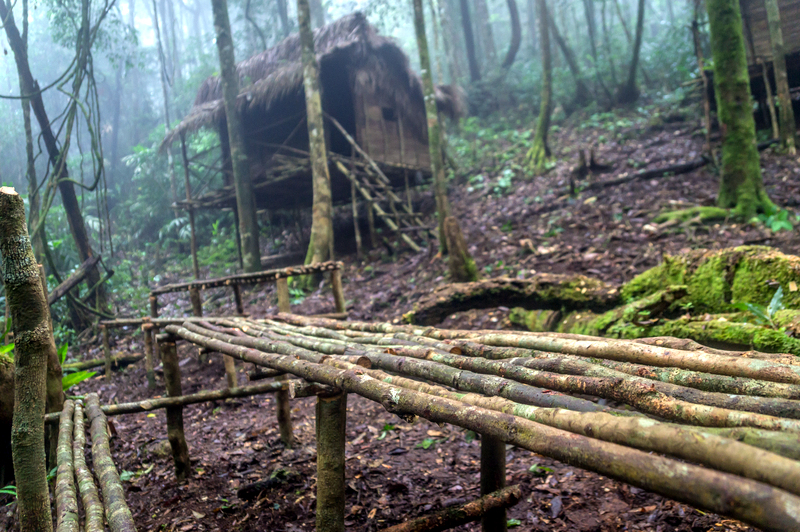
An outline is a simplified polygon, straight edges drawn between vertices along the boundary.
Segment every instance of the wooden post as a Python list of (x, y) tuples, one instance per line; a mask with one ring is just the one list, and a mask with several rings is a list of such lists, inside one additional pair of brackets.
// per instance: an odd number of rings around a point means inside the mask
[[(182, 406), (168, 407), (166, 410), (168, 437), (172, 452), (176, 476), (179, 482), (185, 480), (191, 471), (187, 444), (185, 438), (183, 422)], [(175, 341), (168, 340), (159, 343), (162, 359), (167, 395), (171, 397), (178, 397), (182, 395), (181, 377)]]
[(344, 532), (345, 490), (345, 436), (347, 395), (341, 392), (331, 397), (318, 396), (316, 408), (316, 428), (317, 448), (316, 531), (321, 532)]
[(276, 289), (278, 301), (278, 306), (279, 312), (290, 313), (291, 309), (290, 299), (288, 287), (288, 282), (286, 278), (279, 278), (276, 282)]
[(337, 269), (331, 271), (331, 282), (335, 306), (335, 312), (340, 313), (346, 313), (346, 304), (343, 292), (341, 270)]
[(237, 315), (244, 315), (242, 296), (241, 295), (241, 287), (237, 284), (233, 284), (232, 287), (233, 292), (235, 301)]
[(203, 317), (202, 299), (200, 291), (198, 287), (192, 286), (189, 289), (189, 293), (191, 302), (193, 315), (197, 317)]
[(357, 256), (360, 260), (363, 256), (362, 241), (359, 225), (357, 200), (355, 182), (351, 181), (352, 214), (353, 216), (354, 229), (357, 252)]
[(105, 360), (105, 378), (106, 382), (111, 382), (111, 354), (109, 337), (108, 326), (102, 325), (103, 348)]
[[(293, 443), (293, 426), (291, 418), (291, 405), (288, 391), (280, 391), (276, 393), (276, 404), (277, 416), (280, 432), (281, 441), (287, 448), (291, 448)], [(286, 278), (279, 278), (276, 283), (276, 288), (278, 299), (278, 305), (279, 311), (287, 313), (291, 312), (290, 298), (288, 287), (288, 282)], [(289, 375), (283, 375), (275, 378), (275, 381), (281, 381), (289, 379)]]
[(370, 248), (373, 249), (377, 246), (377, 238), (375, 226), (374, 215), (373, 208), (374, 210), (373, 202), (368, 200), (367, 205), (367, 218), (369, 230), (370, 240)]
[(142, 325), (142, 329), (144, 338), (145, 362), (146, 374), (148, 385), (148, 389), (153, 390), (156, 386), (154, 371), (154, 365), (153, 361), (154, 357), (154, 353), (152, 332), (153, 326), (151, 324), (146, 323)]
[[(505, 442), (495, 437), (482, 434), (481, 443), (481, 495), (486, 495), (505, 487), (506, 465)], [(505, 508), (500, 508), (487, 512), (482, 518), (482, 532), (506, 532), (507, 528), (506, 512)]]
[(158, 318), (158, 303), (157, 296), (152, 294), (149, 296), (150, 310), (150, 314), (151, 318)]

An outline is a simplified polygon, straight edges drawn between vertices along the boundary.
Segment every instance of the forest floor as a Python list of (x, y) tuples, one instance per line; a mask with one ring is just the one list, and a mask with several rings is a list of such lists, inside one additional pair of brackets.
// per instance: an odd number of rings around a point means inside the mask
[[(704, 139), (695, 120), (667, 123), (631, 110), (630, 115), (601, 121), (579, 117), (555, 130), (550, 141), (558, 161), (547, 175), (529, 181), (517, 176), (526, 146), (515, 137), (496, 136), (486, 148), (480, 143), (456, 145), (461, 160), (472, 160), (473, 169), (463, 168), (449, 190), (452, 204), (482, 276), (528, 277), (537, 272), (580, 273), (619, 283), (658, 263), (663, 255), (694, 248), (717, 248), (748, 244), (771, 245), (787, 253), (800, 254), (799, 231), (773, 232), (762, 224), (690, 222), (668, 226), (652, 224), (657, 213), (694, 205), (713, 205), (719, 181), (710, 165), (689, 173), (582, 192), (573, 200), (563, 194), (577, 160), (577, 147), (595, 147), (596, 158), (612, 167), (609, 172), (587, 177), (578, 187), (692, 159), (701, 155)], [(164, 412), (114, 417), (113, 456), (126, 481), (128, 499), (140, 531), (293, 531), (314, 529), (314, 399), (294, 401), (295, 448), (284, 449), (278, 439), (273, 397), (266, 396), (189, 406), (184, 415), (194, 474), (184, 485), (175, 483), (168, 449)], [(370, 401), (354, 396), (349, 398), (347, 436), (347, 530), (373, 531), (449, 505), (478, 497), (480, 443), (458, 427), (440, 426), (422, 420), (410, 425)], [(509, 448), (507, 481), (522, 485), (524, 497), (508, 514), (520, 530), (581, 531), (648, 530), (653, 532), (751, 530), (746, 526), (523, 450)], [(354, 254), (337, 257), (345, 262), (344, 287), (351, 319), (399, 321), (416, 301), (447, 280), (446, 263), (433, 250), (416, 254), (399, 247), (374, 249), (361, 261)], [(800, 195), (800, 166), (796, 159), (767, 150), (761, 153), (765, 185), (775, 203), (789, 210), (793, 222)], [(109, 385), (100, 376), (76, 386), (73, 393), (99, 392), (103, 404), (148, 398), (143, 367), (136, 365), (116, 374)], [(185, 393), (224, 387), (224, 371), (218, 355), (201, 365), (196, 348), (180, 346)], [(507, 307), (460, 313), (444, 320), (443, 328), (510, 328)], [(277, 311), (273, 286), (257, 286), (245, 293), (246, 312), (256, 319)], [(237, 497), (238, 488), (282, 471), (289, 471), (288, 480), (248, 502)], [(333, 311), (329, 287), (325, 285), (292, 307), (301, 315)], [(222, 290), (204, 293), (207, 314), (233, 314), (231, 295)], [(141, 352), (141, 335), (119, 330), (114, 339), (114, 352)], [(189, 315), (188, 297), (174, 293), (163, 298), (162, 315)], [(0, 528), (10, 529), (14, 505), (0, 512)], [(84, 358), (100, 357), (97, 345), (82, 353)], [(245, 368), (239, 363), (241, 384), (246, 382)], [(479, 525), (468, 525), (457, 530), (479, 530)], [(164, 394), (162, 379), (155, 394)]]

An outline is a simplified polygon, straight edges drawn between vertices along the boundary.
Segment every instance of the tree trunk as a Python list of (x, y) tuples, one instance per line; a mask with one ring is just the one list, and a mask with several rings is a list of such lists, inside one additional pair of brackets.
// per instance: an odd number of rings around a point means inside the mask
[(533, 144), (528, 155), (529, 167), (534, 174), (539, 175), (544, 172), (550, 152), (547, 141), (552, 109), (552, 63), (547, 16), (546, 0), (538, 0), (540, 27), (539, 27), (542, 62), (542, 83), (540, 109)]
[(638, 5), (638, 10), (636, 32), (633, 46), (631, 63), (630, 63), (627, 81), (618, 90), (617, 101), (624, 104), (629, 104), (634, 102), (638, 99), (640, 92), (636, 82), (636, 74), (638, 67), (642, 39), (645, 5), (645, 0), (639, 0)]
[(722, 132), (722, 154), (721, 175), (718, 205), (724, 208), (733, 208), (735, 213), (748, 220), (759, 211), (773, 213), (776, 208), (767, 195), (763, 185), (755, 135), (755, 126), (752, 110), (747, 63), (739, 4), (737, 0), (708, 0), (706, 5), (708, 10), (714, 71), (714, 82), (719, 120)]
[(490, 20), (490, 15), (486, 0), (475, 0), (475, 12), (477, 25), (483, 50), (485, 62), (485, 72), (489, 72), (495, 69), (497, 62), (497, 55)]
[(780, 13), (777, 0), (764, 0), (766, 9), (773, 55), (773, 65), (779, 108), (780, 139), (783, 146), (791, 156), (795, 154), (795, 120), (786, 69), (785, 53), (780, 18)]
[[(588, 104), (593, 99), (591, 91), (587, 87), (578, 63), (574, 53), (564, 38), (560, 33), (549, 9), (547, 13), (548, 26), (549, 30), (553, 32), (553, 35), (567, 63), (576, 85), (575, 104), (582, 107)], [(540, 32), (542, 26), (540, 22)]]
[(511, 39), (508, 51), (502, 64), (502, 69), (508, 69), (513, 63), (521, 44), (521, 25), (518, 7), (516, 0), (507, 0), (507, 3), (510, 15), (511, 27)]
[(531, 56), (534, 58), (538, 50), (538, 43), (536, 27), (537, 27), (536, 8), (536, 0), (527, 0), (527, 27), (530, 37)]
[(290, 23), (288, 13), (288, 9), (287, 0), (276, 0), (276, 5), (281, 22), (282, 38), (288, 37), (291, 31)]
[(468, 2), (467, 0), (460, 0), (460, 7), (462, 24), (464, 35), (470, 73), (470, 78), (472, 82), (478, 82), (481, 78), (480, 70), (477, 59), (475, 48), (475, 42)]
[[(449, 251), (458, 255), (458, 260), (450, 260), (450, 273), (453, 280), (471, 281), (477, 278), (475, 263), (466, 249), (457, 219), (450, 216), (450, 206), (448, 201), (441, 141), (441, 127), (436, 106), (434, 87), (431, 72), (426, 33), (422, 0), (414, 0), (414, 20), (421, 67), (427, 119), (429, 149), (438, 217), (440, 249)], [(447, 223), (451, 228), (450, 233), (459, 235), (461, 242), (456, 249), (449, 249), (446, 226), (447, 218), (451, 219)]]
[(227, 0), (212, 0), (212, 7), (217, 46), (220, 60), (220, 75), (222, 86), (235, 190), (244, 272), (256, 272), (261, 271), (258, 228), (255, 199), (246, 150), (243, 128), (236, 104), (238, 93), (238, 76), (236, 69), (231, 29), (228, 15)]
[(314, 51), (314, 38), (311, 27), (309, 4), (308, 0), (297, 0), (298, 20), (302, 50), (303, 71), (309, 139), (309, 149), (312, 163), (313, 197), (311, 239), (305, 264), (322, 262), (333, 257), (332, 201), (323, 116), (319, 68)]
[(11, 187), (1, 187), (0, 195), (0, 252), (2, 256), (4, 283), (12, 317), (15, 345), (15, 401), (12, 432), (12, 451), (22, 532), (52, 532), (52, 522), (46, 469), (44, 423), (46, 387), (47, 355), (55, 346), (49, 323), (49, 309), (43, 292), (39, 274), (26, 226), (23, 200)]

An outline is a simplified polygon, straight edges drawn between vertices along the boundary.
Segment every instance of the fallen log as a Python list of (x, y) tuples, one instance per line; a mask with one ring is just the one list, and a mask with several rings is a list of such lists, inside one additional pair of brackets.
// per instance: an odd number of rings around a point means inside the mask
[(589, 308), (598, 311), (610, 310), (620, 302), (619, 290), (617, 286), (581, 275), (565, 275), (541, 273), (530, 279), (522, 280), (510, 278), (502, 278), (466, 283), (455, 283), (436, 288), (431, 294), (420, 301), (411, 312), (404, 315), (404, 320), (410, 323), (427, 325), (440, 322), (446, 317), (456, 312), (479, 308), (488, 308), (502, 306), (525, 305), (529, 307), (559, 310), (563, 308), (568, 310)]
[(85, 428), (85, 418), (83, 406), (79, 400), (74, 405), (74, 434), (72, 451), (75, 476), (85, 515), (85, 532), (104, 532), (104, 513), (98, 490), (92, 474), (87, 465), (85, 458), (85, 447), (86, 443)]
[[(104, 358), (100, 359), (95, 359), (64, 364), (62, 368), (65, 372), (81, 371), (105, 365), (107, 359)], [(142, 354), (135, 353), (130, 355), (119, 355), (111, 358), (111, 367), (118, 369), (133, 364), (144, 358)]]
[(450, 529), (479, 519), (490, 510), (506, 508), (513, 506), (521, 499), (522, 495), (519, 485), (513, 485), (488, 494), (476, 500), (460, 505), (447, 508), (431, 515), (421, 517), (384, 529), (383, 532), (437, 532)]
[(73, 450), (73, 423), (74, 403), (70, 400), (66, 400), (62, 411), (59, 415), (60, 419), (57, 449), (57, 472), (55, 492), (56, 502), (56, 513), (57, 523), (56, 532), (78, 532), (80, 528), (77, 495), (74, 479)]
[(100, 255), (94, 255), (85, 260), (74, 272), (51, 292), (48, 297), (48, 304), (52, 305), (83, 281), (86, 277), (96, 266), (100, 259)]

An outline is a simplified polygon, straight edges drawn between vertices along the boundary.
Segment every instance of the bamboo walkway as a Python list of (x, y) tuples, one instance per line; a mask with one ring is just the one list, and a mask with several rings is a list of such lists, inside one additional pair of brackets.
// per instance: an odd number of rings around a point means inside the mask
[[(503, 489), (506, 443), (637, 486), (708, 511), (731, 517), (767, 531), (800, 530), (800, 361), (790, 356), (754, 352), (742, 353), (691, 346), (669, 338), (653, 339), (648, 343), (568, 335), (494, 331), (462, 331), (380, 323), (343, 321), (282, 313), (261, 321), (237, 316), (163, 321), (158, 338), (170, 398), (102, 408), (109, 415), (166, 407), (169, 438), (178, 477), (187, 475), (189, 460), (181, 413), (184, 405), (232, 394), (288, 393), (293, 397), (317, 396), (317, 531), (344, 530), (344, 431), (347, 393), (370, 398), (404, 419), (419, 417), (472, 430), (482, 434), (482, 494), (504, 493), (484, 516), (505, 522), (504, 508), (519, 499)], [(175, 342), (184, 340), (201, 348), (265, 368), (267, 376), (292, 375), (295, 379), (182, 397)]]

